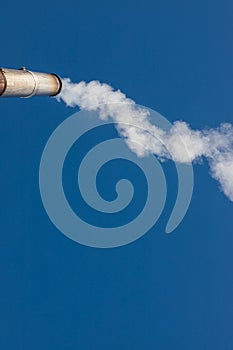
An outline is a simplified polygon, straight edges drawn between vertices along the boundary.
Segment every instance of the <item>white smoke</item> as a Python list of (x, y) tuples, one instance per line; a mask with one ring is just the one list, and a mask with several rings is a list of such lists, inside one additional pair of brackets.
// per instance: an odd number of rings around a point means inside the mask
[(62, 91), (57, 98), (58, 101), (63, 100), (67, 106), (73, 107), (77, 106), (82, 110), (92, 111), (97, 110), (101, 119), (111, 118), (115, 123), (124, 123), (119, 125), (118, 130), (120, 135), (124, 137), (129, 148), (140, 157), (142, 157), (150, 153), (157, 155), (161, 159), (172, 159), (177, 162), (184, 163), (199, 161), (204, 157), (208, 160), (212, 177), (219, 181), (222, 190), (229, 199), (233, 202), (233, 125), (226, 123), (222, 124), (216, 129), (192, 130), (186, 122), (180, 121), (175, 122), (170, 130), (167, 132), (150, 123), (150, 119), (149, 112), (145, 109), (138, 107), (133, 100), (129, 99), (120, 90), (114, 91), (111, 86), (95, 81), (88, 83), (82, 82), (75, 84), (68, 79), (64, 79)]

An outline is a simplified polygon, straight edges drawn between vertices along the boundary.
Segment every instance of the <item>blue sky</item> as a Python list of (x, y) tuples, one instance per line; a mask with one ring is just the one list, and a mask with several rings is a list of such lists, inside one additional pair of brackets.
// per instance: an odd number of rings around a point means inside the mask
[[(39, 97), (30, 99), (1, 99), (1, 216), (0, 273), (1, 277), (0, 302), (0, 348), (6, 350), (42, 350), (104, 349), (215, 350), (229, 350), (233, 348), (233, 304), (232, 251), (233, 247), (232, 226), (232, 205), (218, 189), (217, 183), (209, 176), (207, 164), (194, 166), (195, 184), (192, 202), (184, 221), (172, 235), (166, 237), (164, 230), (171, 211), (177, 186), (176, 175), (172, 164), (165, 164), (169, 194), (165, 209), (158, 223), (141, 239), (123, 248), (102, 250), (82, 246), (66, 238), (51, 223), (42, 205), (38, 182), (38, 172), (41, 155), (47, 140), (56, 127), (74, 111), (52, 99)], [(232, 1), (160, 1), (106, 1), (42, 1), (36, 3), (9, 1), (2, 4), (1, 67), (26, 67), (33, 70), (53, 72), (70, 77), (75, 81), (97, 79), (120, 89), (137, 102), (159, 112), (171, 121), (182, 119), (190, 123), (193, 128), (215, 127), (224, 121), (233, 122), (232, 92), (233, 88)]]

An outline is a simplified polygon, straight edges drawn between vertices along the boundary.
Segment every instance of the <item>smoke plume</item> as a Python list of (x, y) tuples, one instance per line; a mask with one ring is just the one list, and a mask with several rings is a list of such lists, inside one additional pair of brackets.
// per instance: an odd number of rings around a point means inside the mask
[(111, 118), (114, 122), (119, 123), (118, 131), (125, 140), (130, 149), (140, 157), (145, 156), (150, 153), (157, 155), (161, 159), (170, 159), (182, 163), (199, 162), (205, 157), (209, 162), (211, 176), (219, 182), (222, 190), (229, 199), (233, 202), (233, 125), (228, 123), (223, 123), (217, 129), (194, 130), (185, 122), (181, 121), (174, 122), (172, 127), (169, 131), (165, 131), (150, 122), (150, 116), (147, 110), (137, 106), (134, 101), (128, 98), (120, 90), (114, 91), (111, 86), (95, 81), (89, 83), (83, 82), (75, 84), (68, 79), (64, 79), (62, 92), (57, 97), (58, 101), (63, 100), (67, 106), (73, 107), (77, 106), (82, 110), (92, 111), (97, 110), (101, 119)]

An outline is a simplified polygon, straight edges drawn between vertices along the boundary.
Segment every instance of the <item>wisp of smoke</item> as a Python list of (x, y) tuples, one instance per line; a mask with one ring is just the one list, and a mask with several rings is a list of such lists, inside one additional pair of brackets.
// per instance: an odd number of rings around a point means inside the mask
[(229, 199), (233, 202), (233, 125), (228, 123), (223, 123), (217, 129), (192, 130), (186, 122), (180, 121), (174, 122), (172, 127), (169, 131), (165, 131), (150, 122), (150, 116), (148, 110), (137, 106), (135, 102), (127, 97), (119, 90), (114, 91), (112, 87), (97, 81), (73, 83), (68, 79), (64, 79), (62, 92), (56, 97), (58, 101), (63, 100), (67, 106), (73, 107), (77, 106), (82, 110), (92, 111), (97, 110), (101, 119), (105, 119), (110, 118), (119, 125), (118, 130), (121, 136), (125, 138), (128, 147), (140, 157), (153, 153), (161, 159), (170, 159), (180, 163), (187, 163), (199, 161), (204, 157), (208, 160), (211, 176), (219, 182), (222, 190)]

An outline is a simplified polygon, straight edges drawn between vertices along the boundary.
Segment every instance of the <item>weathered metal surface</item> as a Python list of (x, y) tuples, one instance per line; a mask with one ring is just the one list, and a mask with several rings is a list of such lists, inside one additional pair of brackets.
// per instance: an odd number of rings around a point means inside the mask
[(37, 95), (41, 95), (54, 96), (58, 94), (61, 90), (62, 84), (61, 79), (57, 75), (37, 72), (31, 72), (24, 67), (21, 69), (17, 70), (1, 68), (0, 71), (0, 97), (29, 97)]

